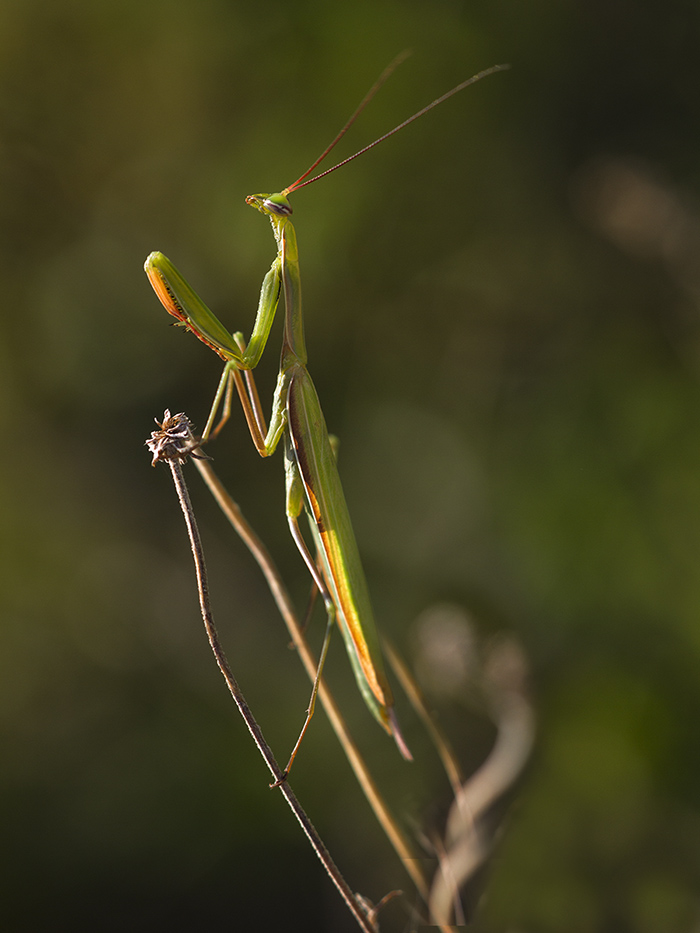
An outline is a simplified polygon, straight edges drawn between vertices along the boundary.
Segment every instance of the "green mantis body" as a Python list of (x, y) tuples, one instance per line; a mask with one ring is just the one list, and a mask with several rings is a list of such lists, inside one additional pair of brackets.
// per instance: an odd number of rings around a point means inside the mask
[[(393, 711), (393, 696), (385, 674), (380, 646), (365, 578), (331, 443), (316, 390), (308, 371), (303, 325), (297, 242), (288, 195), (301, 184), (320, 159), (297, 182), (279, 193), (251, 195), (245, 201), (270, 218), (278, 252), (263, 282), (254, 327), (247, 347), (241, 334), (230, 334), (163, 254), (154, 251), (144, 266), (153, 287), (166, 310), (227, 362), (202, 439), (208, 438), (223, 395), (229, 396), (231, 382), (236, 386), (255, 446), (262, 457), (270, 456), (284, 438), (287, 495), (286, 512), (292, 535), (324, 599), (330, 624), (337, 619), (361, 694), (375, 718), (394, 739), (404, 758), (411, 759)], [(284, 332), (278, 378), (267, 429), (251, 371), (258, 365), (269, 336), (281, 292), (284, 296), (285, 308)], [(497, 66), (467, 80), (355, 155), (361, 154), (464, 87), (503, 66)], [(298, 527), (298, 518), (306, 508), (321, 568), (320, 574)], [(389, 73), (388, 69), (322, 157), (332, 148)], [(306, 725), (313, 710), (314, 691)], [(324, 663), (326, 642), (319, 667)]]

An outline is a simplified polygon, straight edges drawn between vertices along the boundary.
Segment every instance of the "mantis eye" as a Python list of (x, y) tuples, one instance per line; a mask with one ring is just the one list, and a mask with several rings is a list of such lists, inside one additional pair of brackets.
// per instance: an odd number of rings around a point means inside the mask
[(281, 216), (288, 216), (292, 214), (292, 209), (291, 205), (285, 196), (280, 194), (276, 194), (270, 196), (263, 201), (263, 207), (271, 213)]

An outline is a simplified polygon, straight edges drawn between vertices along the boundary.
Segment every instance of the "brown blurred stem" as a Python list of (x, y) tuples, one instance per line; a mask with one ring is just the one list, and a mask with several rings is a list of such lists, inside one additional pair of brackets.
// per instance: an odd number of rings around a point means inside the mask
[(511, 640), (503, 640), (492, 649), (484, 673), (491, 714), (498, 730), (494, 746), (486, 762), (466, 781), (450, 744), (428, 708), (424, 697), (414, 677), (392, 644), (385, 639), (383, 645), (393, 671), (430, 736), (450, 781), (455, 798), (448, 816), (444, 840), (434, 845), (439, 864), (432, 883), (429, 904), (431, 921), (442, 930), (449, 929), (453, 913), (456, 924), (464, 923), (459, 893), (462, 886), (485, 861), (493, 847), (493, 839), (483, 830), (482, 821), (490, 807), (513, 785), (529, 757), (534, 737), (534, 715), (526, 690), (527, 661), (519, 646)]

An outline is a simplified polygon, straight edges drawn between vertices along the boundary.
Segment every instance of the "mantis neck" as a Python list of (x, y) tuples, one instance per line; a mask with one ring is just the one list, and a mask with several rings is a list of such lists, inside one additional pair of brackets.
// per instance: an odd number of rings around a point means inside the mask
[(285, 369), (294, 363), (300, 363), (305, 366), (307, 361), (301, 301), (301, 289), (297, 242), (295, 230), (289, 218), (270, 217), (278, 247), (278, 253), (281, 263), (281, 273), (285, 302), (285, 316), (284, 339), (282, 350), (282, 368)]

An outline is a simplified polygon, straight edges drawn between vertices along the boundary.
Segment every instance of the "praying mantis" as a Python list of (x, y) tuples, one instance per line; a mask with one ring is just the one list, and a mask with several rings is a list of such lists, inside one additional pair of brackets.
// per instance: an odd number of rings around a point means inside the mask
[[(232, 387), (236, 387), (255, 448), (263, 458), (272, 455), (282, 440), (285, 454), (286, 514), (292, 537), (324, 601), (327, 615), (327, 627), (306, 719), (284, 774), (289, 770), (311, 718), (333, 624), (338, 623), (358, 687), (372, 715), (393, 738), (402, 756), (409, 761), (412, 757), (398, 725), (391, 688), (385, 673), (380, 643), (364, 573), (336, 463), (336, 458), (315, 387), (308, 371), (304, 338), (297, 240), (291, 217), (290, 194), (347, 164), (454, 95), (488, 75), (508, 68), (498, 64), (467, 79), (347, 159), (309, 179), (311, 173), (336, 145), (404, 55), (399, 57), (380, 77), (332, 143), (299, 179), (278, 193), (249, 195), (245, 202), (269, 218), (278, 251), (263, 281), (254, 325), (247, 344), (240, 332), (229, 333), (164, 254), (155, 251), (146, 258), (145, 271), (164, 308), (226, 362), (202, 438), (202, 443), (216, 435), (229, 415)], [(263, 357), (281, 292), (285, 303), (284, 331), (279, 371), (267, 427), (252, 372)], [(317, 556), (313, 556), (299, 528), (299, 516), (306, 510)], [(213, 424), (223, 400), (222, 419), (214, 431)]]

